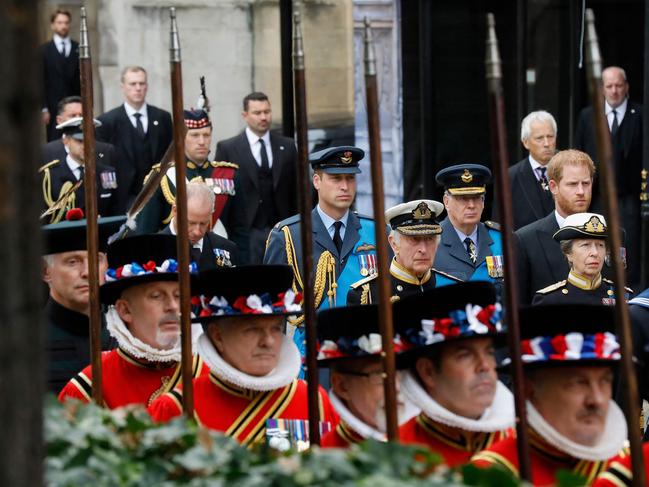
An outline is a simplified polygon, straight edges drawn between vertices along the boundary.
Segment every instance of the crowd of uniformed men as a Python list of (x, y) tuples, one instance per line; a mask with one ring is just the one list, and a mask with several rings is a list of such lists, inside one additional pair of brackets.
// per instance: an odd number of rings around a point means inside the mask
[[(243, 98), (244, 132), (217, 144), (216, 161), (209, 157), (213, 128), (206, 110), (185, 110), (188, 220), (191, 262), (194, 413), (202, 426), (226, 433), (247, 446), (266, 441), (279, 448), (306, 445), (307, 391), (303, 376), (305, 337), (301, 305), (303, 286), (302, 247), (296, 201), (296, 152), (293, 140), (270, 133), (271, 105), (266, 95), (256, 92)], [(556, 123), (549, 113), (537, 110), (522, 120), (521, 141), (530, 155), (510, 168), (521, 305), (521, 344), (534, 485), (553, 485), (557, 470), (569, 469), (597, 485), (626, 485), (630, 477), (626, 419), (615, 401), (614, 383), (620, 354), (613, 313), (615, 283), (608, 279), (608, 253), (625, 249), (607, 249), (607, 223), (595, 199), (596, 165), (587, 152), (593, 138), (591, 119), (583, 115), (579, 133), (585, 150), (556, 150)], [(498, 223), (481, 220), (491, 171), (481, 164), (458, 164), (439, 170), (435, 180), (444, 189), (443, 202), (424, 199), (402, 203), (386, 210), (386, 234), (392, 253), (389, 267), (397, 356), (400, 441), (428, 446), (450, 467), (470, 462), (480, 466), (497, 465), (518, 475), (513, 398), (506, 381), (509, 359), (500, 357), (506, 331), (500, 297), (506, 272)], [(174, 166), (161, 175), (160, 159), (171, 140), (170, 114), (146, 103), (147, 75), (143, 68), (131, 65), (122, 71), (123, 104), (96, 119), (101, 299), (103, 307), (103, 400), (107, 408), (143, 404), (157, 422), (182, 414), (175, 179)], [(367, 439), (386, 440), (380, 336), (378, 329), (378, 277), (374, 220), (353, 211), (357, 173), (369, 170), (363, 150), (345, 145), (309, 154), (317, 203), (312, 211), (314, 295), (318, 314), (318, 363), (329, 390), (319, 388), (322, 447), (345, 447)], [(48, 284), (47, 319), (48, 387), (63, 401), (72, 398), (90, 402), (93, 379), (89, 354), (88, 287), (81, 99), (68, 91), (60, 99), (41, 168), (44, 218), (43, 280)], [(628, 87), (623, 70), (612, 66), (604, 71), (605, 108), (616, 153), (617, 173), (629, 181), (626, 144), (632, 144), (641, 120), (641, 107), (627, 100)], [(639, 275), (636, 191), (631, 183), (619, 187), (629, 276)], [(60, 10), (52, 16), (53, 40), (44, 47), (44, 57), (61, 68), (77, 46), (68, 36), (69, 14)], [(636, 295), (628, 288), (637, 354), (642, 358), (649, 320), (649, 290)], [(124, 228), (126, 212), (149, 178), (160, 179), (127, 235), (108, 246), (108, 238)], [(645, 397), (645, 374), (640, 373), (641, 397)]]

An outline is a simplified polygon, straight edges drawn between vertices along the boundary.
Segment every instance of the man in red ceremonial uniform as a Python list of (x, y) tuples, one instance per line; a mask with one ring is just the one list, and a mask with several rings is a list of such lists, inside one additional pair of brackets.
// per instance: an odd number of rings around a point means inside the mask
[[(610, 459), (622, 451), (627, 435), (626, 421), (622, 412), (612, 399), (613, 367), (619, 359), (619, 346), (614, 331), (614, 314), (610, 306), (561, 305), (557, 306), (538, 306), (521, 311), (522, 358), (525, 371), (532, 482), (535, 486), (556, 485), (556, 473), (560, 470), (567, 470), (583, 477), (586, 485), (591, 485), (597, 475), (605, 469)], [(519, 466), (515, 437), (510, 437), (490, 446), (472, 458), (472, 463), (480, 467), (499, 466), (518, 476)]]
[[(172, 389), (181, 380), (180, 361), (179, 289), (176, 256), (176, 238), (169, 235), (141, 235), (118, 241), (108, 247), (108, 262), (110, 267), (106, 273), (106, 283), (100, 287), (100, 297), (104, 305), (108, 306), (106, 317), (108, 331), (118, 344), (117, 348), (102, 354), (102, 388), (105, 405), (111, 409), (130, 404), (150, 405), (157, 397)], [(87, 402), (91, 400), (92, 380), (92, 370), (89, 365), (69, 381), (59, 394), (60, 402), (72, 397)], [(194, 375), (200, 373), (203, 367), (197, 358), (194, 363)]]
[[(340, 418), (338, 425), (322, 437), (321, 447), (338, 447), (345, 448), (370, 438), (381, 441), (386, 441), (383, 376), (383, 368), (381, 362), (382, 340), (379, 330), (377, 305), (370, 305), (333, 308), (321, 311), (318, 316), (319, 353), (317, 366), (331, 368), (331, 389), (329, 393), (331, 402)], [(399, 412), (402, 417), (404, 403), (398, 399)], [(395, 351), (400, 345), (395, 342)]]
[(398, 367), (407, 369), (402, 376), (401, 390), (405, 398), (421, 409), (421, 413), (400, 427), (399, 434), (401, 442), (424, 445), (442, 457), (444, 464), (453, 467), (467, 462), (472, 455), (507, 435), (514, 423), (514, 410), (512, 393), (497, 379), (494, 339), (503, 337), (500, 305), (497, 301), (494, 287), (490, 283), (475, 281), (437, 288), (401, 299), (394, 307), (395, 327), (404, 350), (397, 358)]
[[(594, 487), (632, 487), (633, 475), (631, 461), (631, 457), (627, 448), (626, 450), (615, 457), (609, 462), (607, 470), (599, 475), (593, 484)], [(649, 479), (649, 443), (643, 443), (643, 452), (645, 472), (645, 479)]]
[[(203, 323), (204, 333), (197, 341), (197, 351), (211, 372), (194, 380), (194, 405), (196, 418), (204, 427), (223, 432), (246, 446), (265, 441), (267, 421), (273, 419), (308, 420), (307, 383), (298, 379), (301, 363), (299, 351), (291, 339), (284, 335), (286, 316), (301, 313), (300, 300), (290, 289), (293, 277), (291, 267), (278, 265), (226, 267), (201, 272), (199, 276), (200, 298), (195, 299), (197, 322)], [(182, 391), (178, 387), (155, 401), (149, 409), (154, 420), (165, 421), (181, 414)], [(320, 389), (320, 420), (336, 424), (337, 418), (325, 391)]]

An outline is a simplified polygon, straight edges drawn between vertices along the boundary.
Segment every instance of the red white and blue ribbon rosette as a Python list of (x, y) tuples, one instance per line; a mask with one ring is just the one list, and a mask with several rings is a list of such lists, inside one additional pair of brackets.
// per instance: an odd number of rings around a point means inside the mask
[[(167, 259), (159, 265), (153, 261), (148, 261), (147, 263), (141, 264), (134, 262), (114, 269), (112, 268), (108, 269), (105, 274), (106, 282), (112, 282), (127, 278), (151, 274), (164, 273), (174, 273), (178, 272), (178, 262), (174, 259)], [(189, 266), (190, 273), (196, 273), (198, 270), (198, 265), (193, 261)]]
[(230, 304), (226, 298), (217, 296), (212, 297), (206, 296), (196, 297), (192, 298), (192, 306), (197, 317), (201, 318), (213, 316), (229, 316), (257, 314), (302, 314), (302, 309), (301, 305), (302, 299), (302, 295), (290, 289), (283, 293), (279, 293), (274, 301), (270, 294), (266, 293), (259, 295), (254, 294), (247, 296), (239, 296)]
[[(325, 360), (339, 358), (356, 358), (378, 354), (382, 352), (382, 336), (376, 332), (358, 337), (351, 337), (345, 336), (338, 338), (335, 342), (331, 340), (324, 340), (318, 344), (318, 360)], [(395, 353), (403, 351), (404, 347), (399, 337), (395, 337), (393, 342)]]
[(449, 339), (475, 337), (497, 334), (503, 331), (502, 318), (502, 308), (499, 302), (482, 307), (478, 305), (467, 304), (464, 310), (456, 310), (449, 312), (449, 317), (438, 318), (427, 320), (421, 320), (421, 326), (405, 330), (402, 334), (402, 340), (407, 348), (437, 344)]
[(585, 334), (578, 332), (572, 332), (564, 335), (546, 336), (541, 336), (523, 340), (521, 342), (522, 361), (526, 363), (554, 361), (587, 360), (620, 360), (619, 344), (616, 336), (609, 332), (603, 332), (592, 334)]

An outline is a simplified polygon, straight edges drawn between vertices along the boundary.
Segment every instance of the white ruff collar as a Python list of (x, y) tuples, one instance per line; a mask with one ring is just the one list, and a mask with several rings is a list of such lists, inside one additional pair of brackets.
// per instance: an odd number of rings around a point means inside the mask
[(355, 432), (365, 439), (370, 438), (380, 441), (386, 441), (386, 435), (368, 425), (354, 415), (334, 393), (331, 389), (329, 393), (330, 402), (338, 414), (341, 420)]
[(107, 328), (111, 336), (115, 338), (120, 348), (124, 350), (127, 354), (135, 358), (144, 359), (150, 362), (179, 362), (181, 358), (180, 337), (173, 348), (166, 350), (159, 349), (152, 347), (133, 336), (119, 316), (114, 306), (111, 306), (106, 313)]
[(481, 418), (476, 420), (455, 414), (442, 406), (429, 396), (409, 370), (402, 375), (401, 390), (405, 397), (421, 409), (423, 413), (431, 419), (445, 425), (475, 432), (493, 432), (505, 430), (514, 426), (515, 419), (513, 395), (505, 385), (498, 381), (493, 402), (484, 412)]
[(280, 353), (280, 359), (277, 367), (265, 376), (259, 377), (249, 375), (237, 369), (225, 361), (218, 352), (207, 335), (202, 333), (197, 342), (197, 352), (215, 375), (226, 382), (244, 389), (256, 391), (270, 391), (286, 386), (298, 377), (301, 365), (301, 356), (292, 339), (284, 336)]
[(528, 400), (526, 403), (527, 417), (530, 426), (534, 428), (549, 444), (569, 455), (576, 458), (589, 461), (602, 461), (607, 460), (619, 453), (625, 445), (627, 438), (627, 424), (623, 413), (619, 407), (614, 401), (610, 400), (604, 431), (597, 445), (590, 447), (575, 442), (567, 438), (553, 428), (541, 415)]

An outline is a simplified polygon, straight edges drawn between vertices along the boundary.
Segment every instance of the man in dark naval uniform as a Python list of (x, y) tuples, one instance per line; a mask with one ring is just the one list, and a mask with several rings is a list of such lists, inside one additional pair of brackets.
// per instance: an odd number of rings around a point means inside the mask
[[(185, 138), (186, 174), (187, 181), (202, 181), (212, 188), (215, 195), (214, 211), (212, 217), (214, 228), (224, 226), (227, 232), (225, 236), (237, 244), (242, 263), (247, 263), (248, 243), (248, 230), (245, 223), (246, 204), (243, 193), (238, 191), (237, 174), (239, 166), (235, 163), (212, 161), (208, 159), (212, 137), (212, 124), (205, 110), (184, 110), (184, 116), (187, 133)], [(168, 225), (173, 215), (172, 210), (175, 200), (176, 186), (175, 167), (171, 166), (163, 177), (156, 192), (141, 211), (137, 218), (137, 231), (142, 234), (158, 232)], [(160, 172), (160, 165), (156, 164), (146, 177), (145, 182), (155, 172)]]
[[(39, 171), (42, 175), (42, 187), (43, 209), (52, 208), (57, 202), (61, 202), (57, 209), (48, 215), (47, 223), (56, 223), (62, 220), (68, 210), (85, 207), (85, 188), (83, 184), (85, 167), (84, 150), (83, 117), (74, 117), (60, 124), (56, 127), (63, 132), (62, 140), (67, 150), (67, 156), (64, 160), (55, 159), (42, 166)], [(106, 164), (96, 161), (97, 206), (99, 215), (104, 216), (110, 216), (117, 215), (116, 195), (117, 185), (117, 176), (114, 168)], [(94, 120), (95, 127), (102, 125), (98, 120)]]
[[(608, 233), (605, 219), (602, 215), (591, 213), (576, 213), (565, 218), (560, 229), (554, 235), (554, 239), (561, 244), (561, 249), (569, 263), (570, 270), (566, 279), (537, 291), (533, 300), (532, 305), (547, 304), (572, 304), (615, 305), (615, 282), (602, 277), (602, 270), (607, 253), (606, 240)], [(633, 292), (630, 288), (625, 288), (626, 301)]]
[[(230, 267), (238, 264), (238, 250), (236, 245), (231, 241), (212, 232), (211, 228), (215, 199), (214, 191), (203, 182), (194, 181), (187, 184), (187, 210), (188, 238), (190, 246), (190, 259), (197, 264), (199, 270), (213, 269), (222, 266)], [(169, 225), (159, 233), (177, 235), (177, 208), (175, 203), (172, 209), (173, 216)]]
[[(397, 205), (387, 210), (384, 216), (390, 225), (391, 229), (388, 239), (394, 254), (389, 270), (391, 282), (391, 301), (396, 301), (402, 297), (439, 286), (462, 281), (455, 277), (432, 268), (442, 231), (436, 218), (445, 210), (442, 204), (433, 200), (415, 200)], [(378, 282), (375, 262), (369, 262), (361, 270), (362, 275), (372, 271), (370, 275), (352, 284), (347, 296), (347, 305), (377, 303), (379, 298)]]
[[(90, 361), (89, 350), (89, 304), (88, 259), (86, 248), (86, 219), (79, 219), (43, 226), (43, 232), (45, 241), (43, 271), (43, 279), (49, 287), (49, 297), (45, 309), (46, 320), (48, 328), (46, 350), (49, 360), (47, 382), (48, 390), (56, 393), (83, 367)], [(125, 217), (99, 218), (99, 276), (101, 285), (107, 266), (107, 262), (105, 253), (108, 237), (119, 229), (120, 225), (125, 222)], [(69, 212), (70, 218), (74, 215), (83, 218), (82, 212), (77, 209)], [(104, 331), (102, 348), (108, 349), (108, 336)]]

